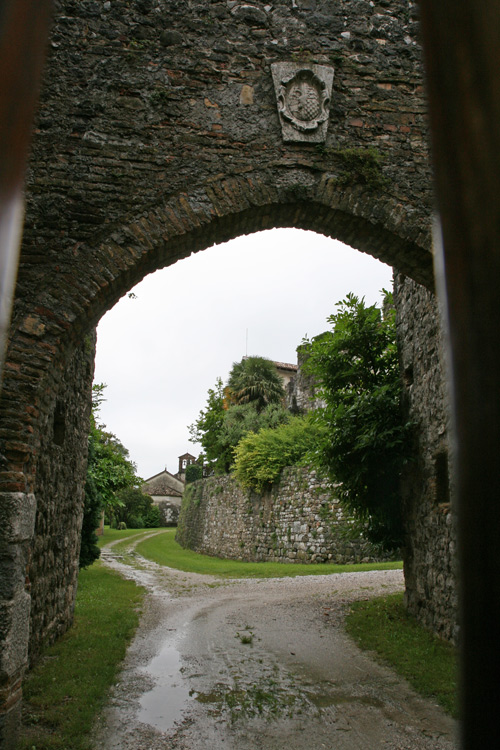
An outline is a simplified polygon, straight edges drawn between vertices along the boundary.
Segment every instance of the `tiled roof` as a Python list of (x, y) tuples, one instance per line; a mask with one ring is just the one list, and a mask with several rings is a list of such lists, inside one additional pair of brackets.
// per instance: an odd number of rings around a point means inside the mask
[(296, 372), (298, 368), (298, 365), (296, 364), (277, 362), (273, 362), (274, 365), (279, 369), (292, 371)]
[(182, 497), (182, 492), (171, 486), (168, 482), (164, 481), (165, 482), (158, 482), (150, 486), (146, 485), (142, 485), (142, 491), (146, 494), (153, 496), (163, 496)]

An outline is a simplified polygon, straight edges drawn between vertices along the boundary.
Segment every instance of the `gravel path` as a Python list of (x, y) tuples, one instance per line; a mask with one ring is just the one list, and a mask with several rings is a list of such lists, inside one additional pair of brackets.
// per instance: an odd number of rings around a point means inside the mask
[(96, 750), (284, 750), (332, 748), (338, 750), (450, 750), (455, 748), (456, 724), (435, 705), (418, 697), (404, 681), (357, 649), (342, 629), (344, 606), (354, 600), (403, 589), (402, 571), (386, 571), (283, 579), (227, 581), (163, 568), (136, 556), (135, 567), (125, 565), (109, 546), (102, 552), (105, 563), (145, 586), (148, 592), (141, 623), (107, 707), (100, 718), (94, 735)]

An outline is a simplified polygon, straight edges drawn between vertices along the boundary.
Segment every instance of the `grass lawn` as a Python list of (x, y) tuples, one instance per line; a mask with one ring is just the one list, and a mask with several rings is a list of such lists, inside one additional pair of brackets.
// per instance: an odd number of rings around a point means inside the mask
[(97, 545), (100, 548), (109, 543), (118, 540), (126, 540), (136, 536), (144, 535), (147, 533), (154, 532), (156, 529), (128, 529), (122, 530), (112, 529), (108, 526), (105, 526), (103, 535), (98, 537)]
[(457, 717), (457, 653), (454, 647), (438, 638), (423, 628), (405, 610), (402, 593), (353, 603), (346, 621), (347, 632), (351, 635), (361, 648), (374, 652), (380, 660), (387, 664), (406, 679), (421, 695), (435, 700), (452, 716)]
[(144, 591), (133, 583), (108, 570), (99, 562), (80, 572), (74, 626), (55, 644), (45, 649), (42, 658), (25, 679), (23, 691), (25, 701), (24, 712), (24, 723), (19, 750), (90, 750), (90, 733), (94, 719), (104, 703), (137, 625)]
[(376, 563), (367, 563), (351, 565), (339, 565), (331, 563), (317, 564), (294, 564), (267, 562), (248, 562), (217, 558), (199, 554), (183, 548), (175, 541), (175, 529), (169, 529), (153, 537), (137, 544), (136, 551), (142, 556), (159, 564), (188, 572), (193, 572), (218, 576), (225, 578), (264, 578), (287, 577), (376, 570), (402, 569), (402, 562)]

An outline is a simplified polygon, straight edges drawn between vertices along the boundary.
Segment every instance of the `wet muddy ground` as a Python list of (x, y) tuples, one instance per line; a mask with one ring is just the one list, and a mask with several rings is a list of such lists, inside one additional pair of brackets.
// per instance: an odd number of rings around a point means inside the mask
[(401, 570), (281, 579), (228, 581), (161, 568), (136, 556), (129, 566), (108, 547), (103, 552), (104, 562), (145, 586), (148, 592), (141, 623), (107, 707), (100, 718), (94, 735), (96, 750), (282, 750), (333, 748), (337, 750), (452, 750), (455, 746), (456, 724), (435, 705), (417, 696), (405, 681), (361, 652), (345, 634), (342, 625), (346, 605), (355, 599), (402, 590), (403, 582)]

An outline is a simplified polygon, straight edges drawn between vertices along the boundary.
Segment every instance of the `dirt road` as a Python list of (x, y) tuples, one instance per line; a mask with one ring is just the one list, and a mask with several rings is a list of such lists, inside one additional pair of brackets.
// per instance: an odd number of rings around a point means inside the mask
[(438, 707), (418, 697), (400, 678), (358, 650), (342, 629), (343, 608), (348, 601), (403, 589), (402, 571), (373, 572), (285, 579), (222, 582), (213, 578), (164, 569), (137, 557), (139, 569), (124, 565), (109, 547), (102, 554), (107, 564), (144, 585), (148, 591), (143, 617), (109, 704), (96, 727), (96, 750), (287, 750), (331, 748), (342, 750), (453, 750), (456, 725)]

